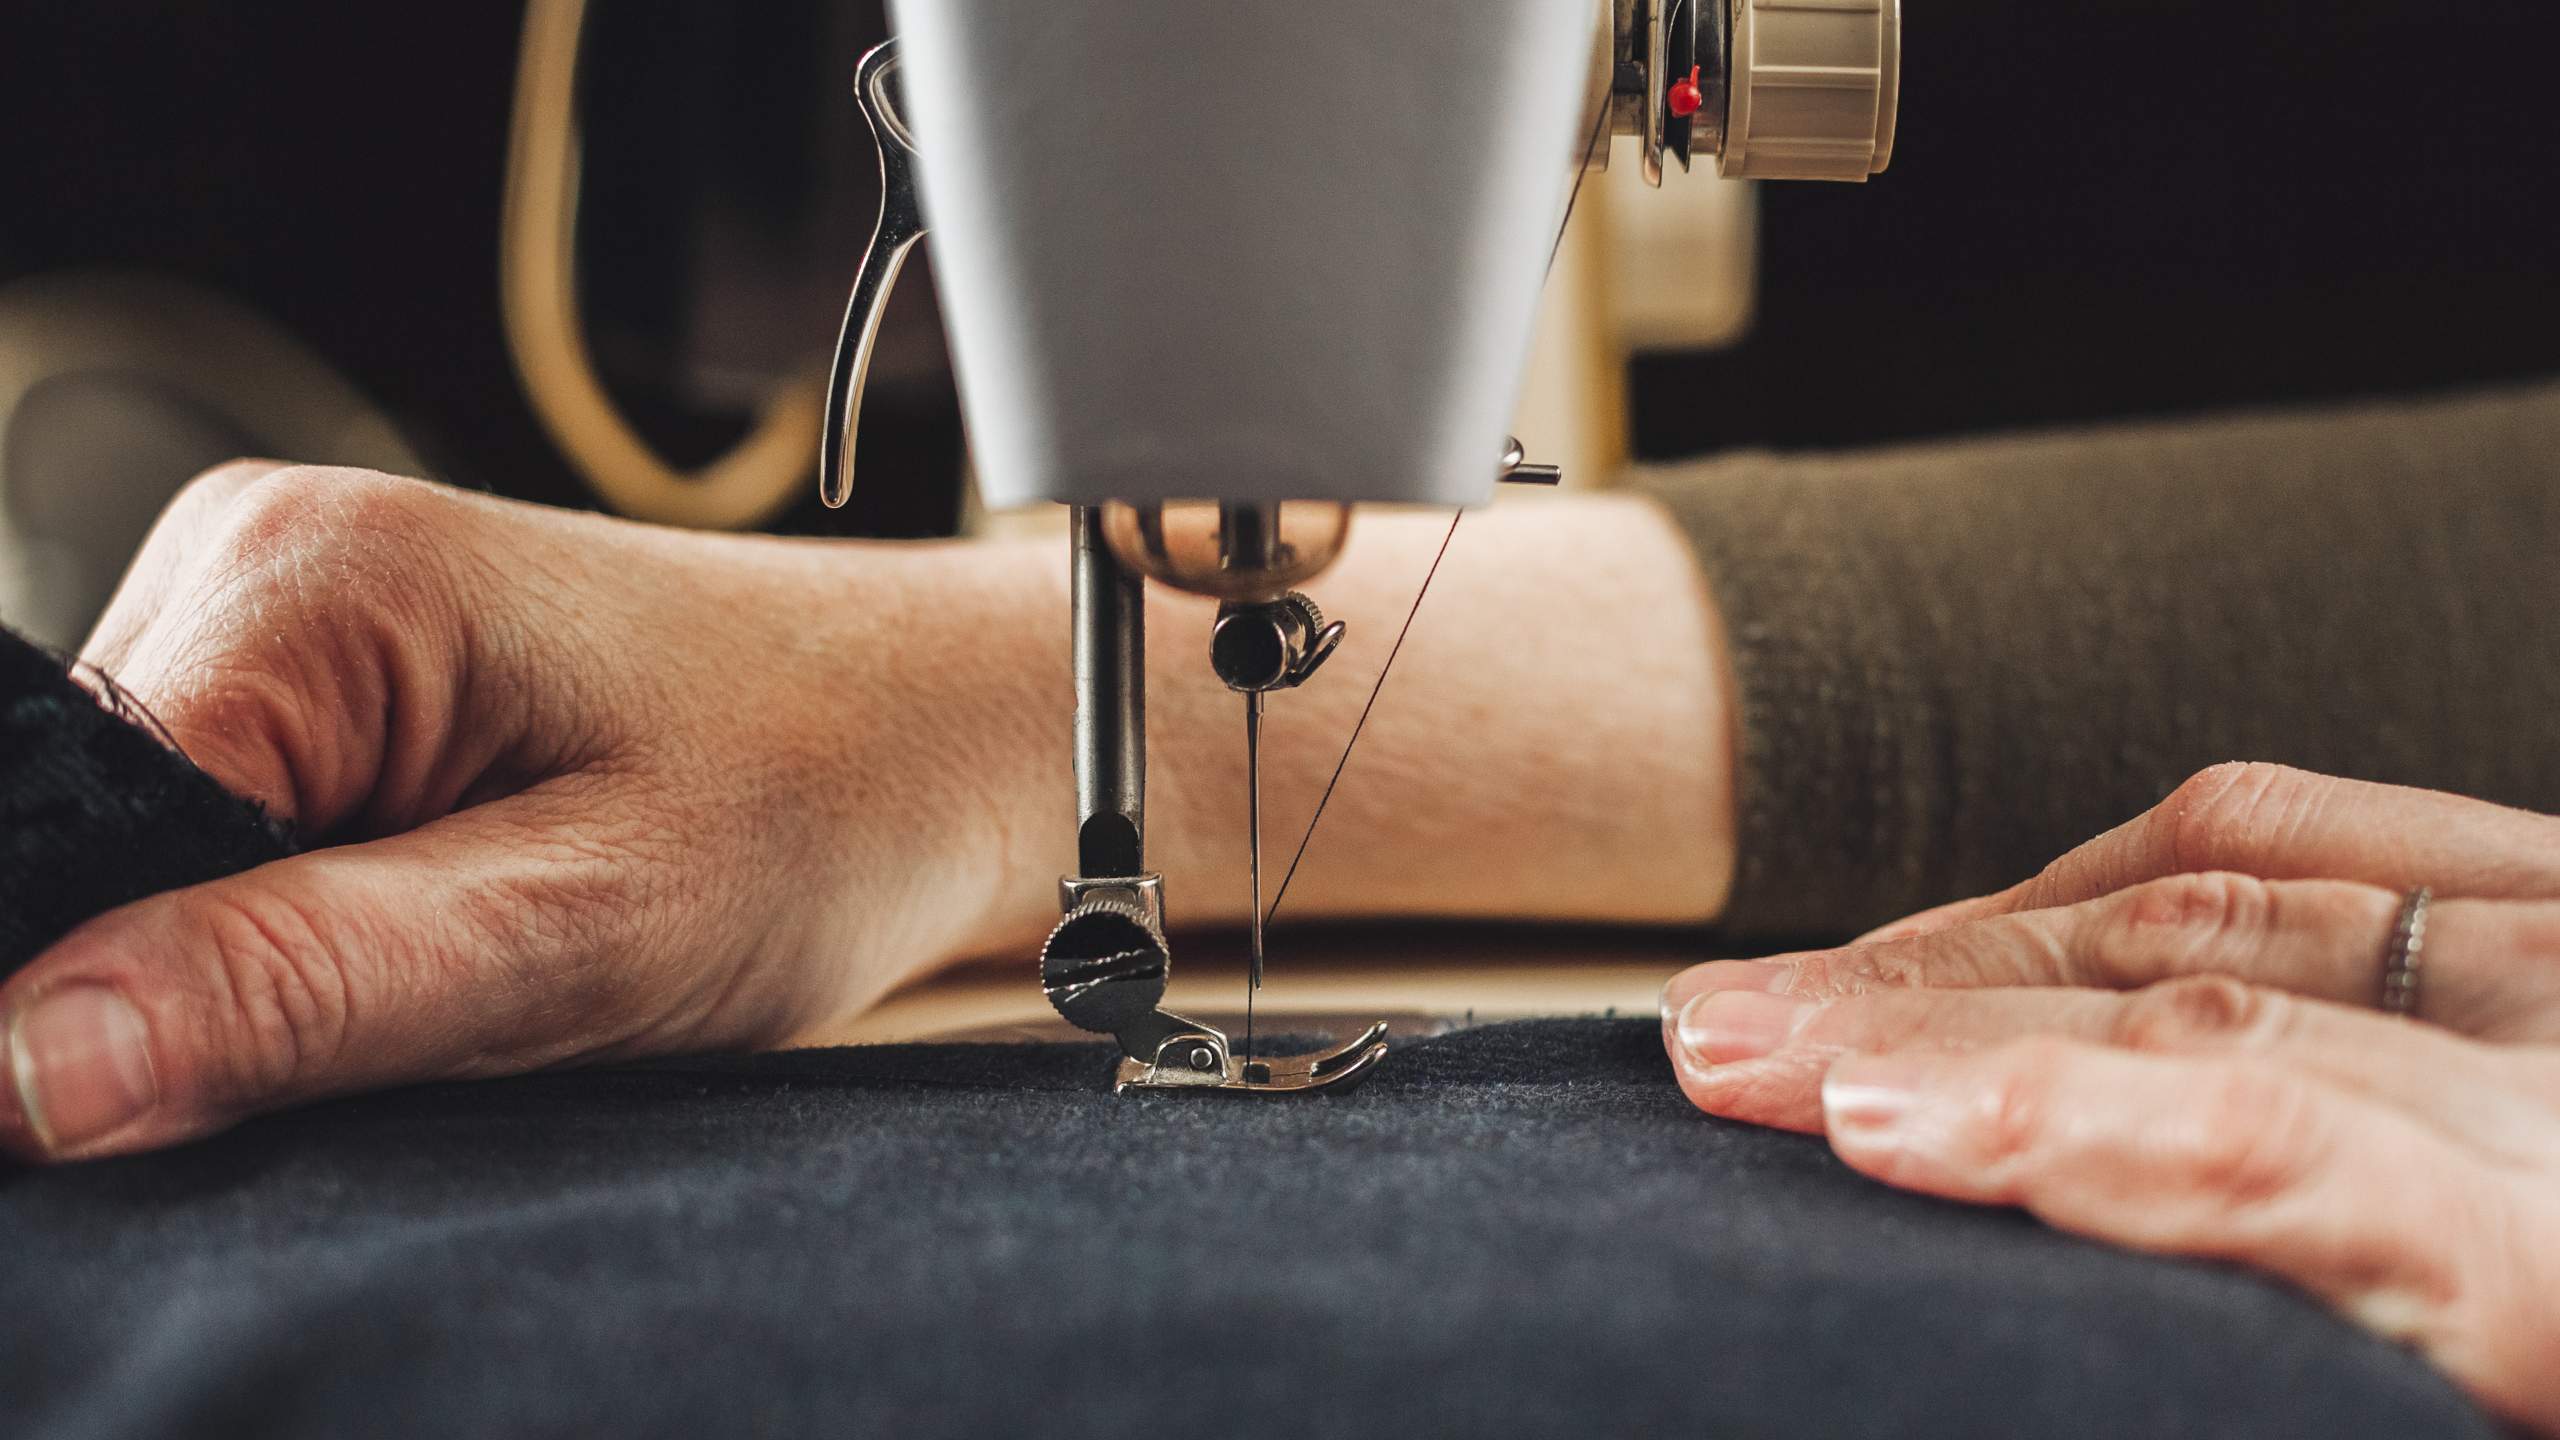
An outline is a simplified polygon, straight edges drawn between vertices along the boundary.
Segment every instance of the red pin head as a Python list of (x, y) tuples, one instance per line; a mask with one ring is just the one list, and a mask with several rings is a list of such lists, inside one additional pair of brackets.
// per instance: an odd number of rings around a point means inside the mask
[(1673, 117), (1685, 119), (1695, 115), (1703, 106), (1703, 94), (1699, 78), (1703, 66), (1694, 66), (1688, 76), (1675, 80), (1669, 88), (1667, 95), (1668, 110)]

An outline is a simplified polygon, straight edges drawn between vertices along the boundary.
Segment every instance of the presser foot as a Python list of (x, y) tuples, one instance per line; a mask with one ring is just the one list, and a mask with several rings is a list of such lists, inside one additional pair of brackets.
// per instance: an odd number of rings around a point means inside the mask
[(1367, 1077), (1386, 1053), (1387, 1024), (1380, 1021), (1351, 1042), (1334, 1050), (1294, 1056), (1258, 1057), (1248, 1061), (1233, 1054), (1224, 1035), (1215, 1028), (1184, 1021), (1185, 1028), (1157, 1045), (1153, 1062), (1124, 1057), (1118, 1068), (1115, 1091), (1124, 1094), (1134, 1091), (1175, 1090), (1257, 1094), (1286, 1094), (1323, 1091), (1346, 1092)]
[(1385, 1055), (1387, 1024), (1378, 1022), (1349, 1044), (1327, 1052), (1293, 1056), (1238, 1058), (1223, 1031), (1161, 1009), (1171, 958), (1161, 925), (1162, 903), (1160, 877), (1147, 874), (1121, 877), (1067, 877), (1060, 886), (1067, 912), (1041, 951), (1043, 989), (1062, 1017), (1079, 1028), (1115, 1038), (1122, 1050), (1115, 1086), (1116, 1092), (1177, 1090), (1270, 1095), (1348, 1089), (1368, 1074)]

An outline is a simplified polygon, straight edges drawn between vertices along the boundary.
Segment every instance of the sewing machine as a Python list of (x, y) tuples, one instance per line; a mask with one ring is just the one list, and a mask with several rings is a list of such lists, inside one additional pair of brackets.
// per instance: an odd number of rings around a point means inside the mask
[(1503, 433), (1525, 360), (1537, 296), (1582, 174), (1608, 164), (1612, 138), (1629, 136), (1648, 182), (1709, 159), (1724, 177), (1863, 181), (1889, 164), (1897, 106), (1900, 0), (1299, 0), (1280, 6), (1172, 0), (897, 0), (897, 35), (861, 62), (857, 93), (880, 147), (882, 214), (847, 307), (822, 430), (821, 493), (834, 506), (851, 493), (854, 425), (884, 303), (931, 214), (940, 284), (983, 497), (996, 508), (1049, 500), (1071, 506), (1077, 861), (1039, 965), (1044, 992), (1065, 1020), (1120, 1044), (1119, 1088), (1284, 1094), (1344, 1087), (1374, 1069), (1386, 1050), (1384, 1024), (1321, 1053), (1272, 1057), (1162, 1008), (1171, 962), (1162, 882), (1145, 863), (1145, 584), (1148, 579), (1221, 602), (1207, 664), (1240, 699), (1247, 743), (1253, 908), (1247, 1011), (1263, 973), (1259, 742), (1265, 704), (1316, 676), (1345, 631), (1301, 591), (1340, 553), (1354, 503), (1481, 504), (1497, 482), (1555, 483)]

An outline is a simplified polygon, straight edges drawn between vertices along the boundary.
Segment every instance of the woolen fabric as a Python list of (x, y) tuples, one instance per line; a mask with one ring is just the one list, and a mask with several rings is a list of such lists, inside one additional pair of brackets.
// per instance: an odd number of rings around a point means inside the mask
[(166, 1154), (0, 1177), (0, 1385), (10, 1434), (95, 1437), (896, 1435), (913, 1437), (1406, 1436), (2482, 1437), (2499, 1432), (2427, 1364), (2276, 1283), (2234, 1268), (2140, 1257), (2059, 1234), (2018, 1216), (1894, 1193), (1845, 1169), (1819, 1140), (1709, 1120), (1684, 1101), (1649, 1020), (1531, 1022), (1400, 1044), (1362, 1091), (1293, 1101), (1110, 1094), (1105, 1045), (987, 1045), (828, 1050), (432, 1087), (309, 1108)]

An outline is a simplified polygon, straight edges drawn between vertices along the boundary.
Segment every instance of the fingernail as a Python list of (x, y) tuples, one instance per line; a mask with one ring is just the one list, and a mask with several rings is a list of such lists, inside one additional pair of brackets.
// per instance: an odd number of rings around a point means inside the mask
[(1895, 1185), (1959, 1199), (1986, 1201), (1993, 1199), (1983, 1158), (1969, 1142), (1971, 1108), (1961, 1082), (1961, 1055), (1908, 1053), (1844, 1058), (1827, 1072), (1822, 1092), (1826, 1131), (1835, 1150), (1856, 1168)]
[(1761, 1058), (1781, 1048), (1819, 1007), (1780, 996), (1754, 991), (1722, 990), (1700, 995), (1681, 1011), (1677, 1027), (1677, 1041), (1684, 1052), (1700, 1064), (1711, 1066)]
[(1680, 1015), (1694, 1000), (1707, 993), (1732, 990), (1774, 993), (1785, 991), (1792, 977), (1792, 967), (1781, 963), (1762, 961), (1728, 960), (1701, 964), (1680, 972), (1667, 981), (1658, 999), (1665, 1050), (1678, 1053), (1677, 1029)]
[(149, 1051), (147, 1030), (138, 1011), (112, 988), (95, 984), (75, 984), (40, 994), (16, 1013), (8, 1027), (8, 1057), (20, 1109), (37, 1142), (49, 1153), (64, 1154), (115, 1132), (145, 1115), (159, 1100)]
[(1900, 1184), (1955, 1194), (1973, 1182), (1975, 1166), (1965, 1153), (1966, 1105), (1951, 1102), (1963, 1093), (1949, 1088), (1950, 1068), (1964, 1064), (1963, 1056), (1908, 1052), (1843, 1058), (1828, 1070), (1821, 1088), (1826, 1131), (1837, 1151), (1862, 1169)]
[(1706, 963), (1684, 970), (1667, 981), (1659, 1000), (1667, 1037), (1684, 1009), (1697, 998), (1710, 992), (1729, 991), (1780, 993), (1787, 989), (1794, 967), (1777, 962), (1732, 960)]

